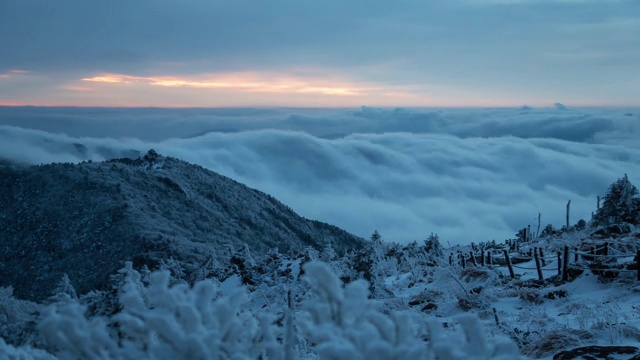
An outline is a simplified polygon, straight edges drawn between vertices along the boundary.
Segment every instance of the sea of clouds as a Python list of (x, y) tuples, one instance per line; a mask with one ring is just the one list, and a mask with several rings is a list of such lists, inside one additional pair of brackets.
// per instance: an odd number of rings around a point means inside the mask
[(633, 184), (640, 186), (640, 109), (567, 109), (560, 106), (555, 108), (445, 109), (249, 109), (148, 109), (0, 107), (0, 157), (31, 163), (95, 161), (138, 154), (152, 148), (163, 154), (196, 163), (271, 194), (304, 216), (334, 224), (366, 238), (377, 228), (387, 241), (405, 242), (425, 239), (430, 232), (438, 233), (443, 241), (454, 244), (511, 238), (518, 229), (530, 224), (536, 229), (538, 212), (542, 213), (542, 227), (549, 222), (558, 227), (564, 224), (566, 201), (572, 200), (571, 223), (590, 217), (596, 206), (596, 196), (605, 194), (609, 184), (626, 173)]

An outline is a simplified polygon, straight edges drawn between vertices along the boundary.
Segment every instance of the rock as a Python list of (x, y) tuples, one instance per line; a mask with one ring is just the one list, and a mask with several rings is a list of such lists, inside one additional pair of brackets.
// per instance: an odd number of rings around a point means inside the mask
[(627, 234), (631, 232), (631, 228), (629, 224), (625, 223), (621, 223), (623, 224), (618, 224), (610, 225), (605, 228), (601, 228), (592, 233), (592, 236), (597, 235), (602, 237)]
[(438, 309), (438, 306), (434, 303), (427, 303), (422, 309), (423, 312), (426, 312)]
[(577, 359), (600, 360), (608, 360), (621, 359), (621, 355), (625, 356), (624, 359), (635, 360), (640, 360), (640, 351), (637, 347), (627, 346), (587, 346), (561, 352), (553, 356), (553, 360), (570, 360)]
[(584, 271), (584, 269), (582, 268), (571, 266), (569, 266), (567, 270), (568, 276), (571, 281), (581, 275)]
[(618, 277), (620, 271), (625, 265), (619, 265), (605, 264), (597, 262), (593, 263), (589, 264), (589, 267), (594, 274), (604, 278), (612, 279)]
[(559, 290), (552, 291), (544, 295), (544, 299), (545, 298), (552, 300), (564, 298), (568, 296), (568, 293), (564, 290), (561, 289)]

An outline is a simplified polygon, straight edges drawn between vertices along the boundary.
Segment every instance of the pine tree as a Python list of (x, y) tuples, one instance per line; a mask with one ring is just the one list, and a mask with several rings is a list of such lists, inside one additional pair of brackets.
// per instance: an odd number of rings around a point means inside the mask
[(442, 246), (439, 240), (439, 236), (437, 234), (431, 233), (425, 241), (425, 251), (429, 254), (430, 258), (437, 261), (439, 259), (443, 257), (443, 251)]
[(75, 290), (67, 274), (65, 272), (62, 277), (58, 283), (57, 286), (53, 291), (53, 297), (56, 299), (60, 299), (60, 296), (65, 296), (70, 299), (77, 300), (78, 298)]
[(640, 198), (638, 189), (629, 181), (626, 173), (624, 177), (611, 184), (601, 207), (596, 212), (593, 217), (592, 226), (603, 226), (615, 224), (626, 223), (637, 225), (640, 221)]
[(381, 236), (377, 230), (375, 230), (373, 234), (371, 236), (371, 240), (374, 242), (381, 241)]

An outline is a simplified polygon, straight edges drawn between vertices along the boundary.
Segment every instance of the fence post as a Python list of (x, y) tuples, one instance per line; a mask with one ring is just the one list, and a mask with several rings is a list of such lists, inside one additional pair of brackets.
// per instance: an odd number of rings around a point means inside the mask
[(562, 255), (560, 251), (557, 252), (558, 271), (558, 275), (561, 275), (562, 273)]
[(640, 249), (638, 249), (637, 252), (636, 257), (637, 275), (637, 280), (640, 281)]
[(568, 279), (568, 268), (569, 252), (569, 248), (570, 247), (566, 246), (564, 248), (564, 253), (563, 270), (562, 279), (563, 281), (567, 281)]
[(449, 257), (449, 265), (452, 266), (453, 265), (452, 256), (451, 254)]
[(512, 279), (516, 276), (515, 275), (511, 262), (509, 255), (509, 253), (507, 250), (503, 250), (510, 275)]
[(477, 266), (477, 265), (474, 254), (473, 255), (473, 251), (471, 251), (470, 253), (470, 257), (471, 263), (474, 265), (472, 266)]
[(485, 265), (485, 254), (484, 250), (482, 251), (481, 252), (481, 266), (484, 267)]
[(577, 263), (579, 260), (578, 247), (575, 247), (574, 251), (575, 250), (574, 262)]
[(546, 266), (546, 262), (544, 258), (544, 254), (541, 246), (539, 249), (540, 260), (541, 260), (542, 267)]
[(461, 263), (463, 270), (466, 266), (466, 263), (464, 254), (462, 254), (461, 259)]
[(534, 253), (536, 266), (539, 280), (544, 280), (540, 262), (540, 260), (538, 252), (536, 252)]
[(610, 254), (608, 254), (609, 250), (609, 243), (607, 242), (605, 242), (604, 247), (604, 255), (606, 256)]
[(487, 261), (488, 265), (492, 265), (492, 261), (491, 252), (488, 252), (487, 257)]

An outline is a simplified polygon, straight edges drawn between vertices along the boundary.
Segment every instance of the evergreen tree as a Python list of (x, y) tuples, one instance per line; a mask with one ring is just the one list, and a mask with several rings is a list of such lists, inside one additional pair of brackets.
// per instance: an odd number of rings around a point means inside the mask
[(576, 224), (575, 226), (574, 224), (574, 229), (578, 231), (581, 231), (585, 229), (587, 224), (585, 220), (584, 219), (580, 219)]
[(348, 263), (347, 268), (351, 274), (347, 275), (347, 271), (342, 279), (351, 282), (358, 279), (365, 279), (369, 284), (369, 289), (370, 293), (373, 298), (387, 298), (390, 294), (385, 285), (385, 274), (383, 266), (386, 260), (381, 248), (383, 244), (380, 236), (377, 240), (365, 245), (362, 249), (356, 250), (349, 256), (344, 258)]
[(557, 235), (562, 232), (554, 228), (552, 224), (547, 224), (543, 230), (540, 234), (540, 237), (543, 238)]
[(611, 184), (601, 207), (596, 212), (593, 217), (592, 226), (603, 226), (615, 224), (626, 223), (637, 225), (640, 221), (640, 198), (638, 189), (629, 181), (626, 173), (624, 177)]
[(60, 300), (65, 298), (75, 300), (79, 299), (76, 292), (67, 274), (64, 273), (61, 279), (58, 283), (56, 288), (53, 291), (53, 295), (49, 300)]
[(436, 260), (442, 258), (444, 255), (442, 246), (439, 240), (439, 236), (437, 234), (431, 233), (425, 241), (425, 250), (429, 255), (431, 259)]

